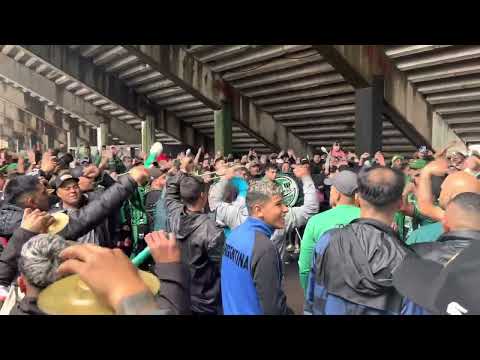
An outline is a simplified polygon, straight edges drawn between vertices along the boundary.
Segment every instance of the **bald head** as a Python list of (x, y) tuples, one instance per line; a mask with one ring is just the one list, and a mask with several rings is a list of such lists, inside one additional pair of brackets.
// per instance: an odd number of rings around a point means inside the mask
[(446, 207), (450, 200), (451, 200), (459, 194), (467, 192), (476, 193), (480, 193), (480, 181), (476, 179), (473, 175), (463, 171), (458, 171), (448, 176), (443, 183), (441, 187), (441, 191), (439, 200), (439, 204), (442, 209), (446, 209)]
[(475, 230), (480, 231), (480, 193), (465, 192), (456, 196), (448, 203), (443, 221), (443, 225), (446, 231), (471, 230)]

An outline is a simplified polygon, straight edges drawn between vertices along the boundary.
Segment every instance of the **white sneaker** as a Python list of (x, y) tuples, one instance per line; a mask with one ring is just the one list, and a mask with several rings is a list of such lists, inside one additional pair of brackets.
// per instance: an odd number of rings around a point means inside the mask
[(293, 252), (294, 250), (294, 246), (291, 244), (290, 244), (286, 247), (286, 251), (289, 252)]

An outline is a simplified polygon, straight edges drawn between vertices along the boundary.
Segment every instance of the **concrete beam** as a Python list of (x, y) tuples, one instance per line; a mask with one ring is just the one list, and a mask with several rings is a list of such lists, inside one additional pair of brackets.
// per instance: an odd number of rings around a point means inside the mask
[[(65, 110), (97, 127), (104, 121), (103, 117), (108, 115), (81, 98), (75, 96), (61, 87), (57, 86), (54, 82), (50, 81), (29, 68), (0, 53), (0, 75), (25, 88), (30, 90), (32, 93)], [(114, 121), (116, 125), (111, 128), (111, 134), (129, 143), (134, 143), (138, 142), (140, 134), (133, 128), (115, 119)]]
[(275, 119), (280, 121), (287, 120), (320, 117), (325, 117), (333, 115), (355, 114), (355, 105), (343, 105), (339, 106), (329, 107), (311, 110), (306, 110), (287, 112), (275, 115)]
[(321, 117), (311, 118), (306, 120), (302, 120), (282, 121), (282, 125), (293, 128), (307, 126), (318, 125), (322, 125), (350, 124), (354, 124), (355, 120), (355, 117), (351, 115), (341, 116)]
[(186, 126), (183, 122), (179, 121), (172, 113), (164, 109), (157, 112), (155, 120), (155, 128), (160, 130), (176, 139), (184, 139), (184, 143), (196, 148), (202, 146), (206, 149), (214, 150), (213, 140), (208, 138), (199, 131), (190, 126)]
[(417, 90), (423, 94), (430, 94), (448, 92), (446, 91), (461, 90), (475, 88), (480, 88), (480, 75), (475, 75), (467, 78), (463, 78), (459, 81), (457, 77), (451, 79), (436, 81), (427, 85), (421, 85), (417, 87)]
[(396, 47), (396, 48), (386, 51), (386, 53), (389, 57), (394, 58), (398, 58), (400, 57), (407, 56), (424, 52), (428, 52), (437, 49), (452, 46), (450, 45), (406, 45), (404, 46)]
[(268, 85), (279, 82), (293, 80), (297, 80), (304, 77), (330, 72), (334, 70), (330, 64), (318, 62), (318, 63), (307, 64), (296, 67), (294, 72), (290, 69), (284, 70), (279, 70), (272, 74), (263, 75), (252, 78), (248, 78), (244, 80), (235, 81), (235, 87), (238, 89), (244, 89)]
[(461, 76), (465, 76), (480, 73), (480, 65), (477, 59), (466, 62), (461, 62), (457, 64), (451, 63), (436, 66), (431, 69), (423, 69), (411, 72), (407, 77), (410, 82), (415, 83), (419, 83), (429, 81), (442, 79), (455, 78)]
[(320, 132), (329, 131), (341, 132), (344, 131), (351, 131), (355, 128), (353, 124), (350, 125), (344, 125), (322, 126), (310, 126), (302, 128), (294, 128), (290, 131), (295, 134), (304, 134)]
[(235, 96), (232, 101), (233, 111), (233, 117), (235, 124), (242, 128), (246, 132), (250, 134), (276, 151), (278, 151), (282, 148), (292, 148), (298, 154), (303, 154), (312, 153), (313, 151), (307, 143), (292, 133), (284, 126), (278, 122), (269, 114), (261, 110), (248, 98), (241, 96)]
[(281, 70), (299, 66), (299, 65), (316, 62), (322, 60), (321, 56), (316, 51), (308, 48), (307, 50), (295, 53), (295, 58), (280, 58), (271, 60), (263, 66), (256, 68), (252, 68), (252, 66), (248, 65), (225, 72), (221, 77), (226, 81), (232, 81), (255, 76), (263, 74), (275, 72)]
[(453, 129), (457, 125), (476, 123), (480, 123), (480, 113), (476, 112), (471, 112), (473, 113), (467, 113), (450, 115), (446, 115), (442, 116), (443, 120), (446, 121)]
[(445, 64), (448, 63), (458, 62), (471, 59), (478, 59), (480, 56), (480, 47), (477, 45), (461, 48), (453, 47), (439, 53), (426, 54), (403, 61), (399, 61), (397, 64), (398, 69), (404, 71)]
[(0, 75), (40, 96), (72, 113), (98, 127), (101, 121), (96, 113), (97, 109), (86, 102), (82, 101), (67, 91), (55, 85), (55, 83), (48, 80), (34, 71), (28, 68), (5, 55), (0, 54)]
[(336, 105), (351, 104), (355, 103), (355, 97), (352, 93), (352, 95), (348, 95), (334, 96), (326, 98), (313, 99), (313, 100), (298, 101), (291, 103), (284, 103), (280, 105), (268, 106), (261, 108), (265, 111), (272, 113), (276, 113), (307, 109), (316, 108), (335, 106)]
[(272, 95), (265, 97), (255, 99), (255, 103), (258, 105), (269, 105), (283, 103), (292, 101), (303, 100), (309, 100), (309, 99), (343, 94), (346, 93), (352, 93), (353, 89), (351, 85), (344, 83), (328, 86), (323, 86), (317, 89), (311, 89), (298, 91), (294, 91), (290, 92), (285, 95)]
[(400, 130), (400, 132), (416, 146), (426, 146), (431, 149), (432, 142), (433, 136), (429, 140), (419, 133), (413, 124), (405, 121), (401, 114), (397, 112), (394, 108), (389, 106), (385, 102), (383, 107), (384, 114), (389, 121), (393, 124), (395, 128)]
[(477, 125), (474, 125), (466, 127), (462, 127), (454, 129), (455, 133), (461, 135), (469, 134), (473, 132), (479, 133), (480, 131), (480, 127), (477, 123)]
[(136, 144), (140, 141), (141, 135), (139, 131), (131, 126), (120, 120), (114, 117), (109, 117), (109, 132), (114, 136), (119, 138), (124, 141), (128, 144)]
[[(56, 71), (65, 74), (79, 82), (86, 88), (92, 92), (99, 94), (103, 97), (107, 98), (124, 110), (144, 120), (147, 113), (156, 115), (160, 109), (148, 99), (144, 96), (138, 94), (115, 76), (102, 70), (101, 68), (94, 65), (91, 59), (80, 56), (65, 46), (59, 45), (22, 45), (22, 50), (45, 61)], [(195, 130), (177, 119), (174, 120), (189, 129), (188, 131), (193, 132), (195, 138), (196, 134)], [(177, 137), (176, 139), (189, 145), (193, 146), (193, 144), (189, 143), (183, 137)], [(171, 112), (168, 117), (175, 117)]]
[(395, 121), (412, 124), (414, 129), (424, 138), (427, 146), (431, 144), (432, 138), (432, 111), (430, 106), (421, 95), (407, 79), (407, 75), (396, 68), (385, 54), (382, 46), (374, 45), (314, 45), (321, 55), (351, 84), (356, 88), (368, 87), (372, 83), (374, 75), (382, 75), (385, 79), (385, 100), (387, 107), (391, 107), (398, 115)]
[[(464, 142), (457, 134), (461, 134), (462, 132), (457, 130), (451, 129), (448, 124), (448, 123), (444, 121), (440, 115), (435, 113), (433, 119), (433, 146), (436, 151), (442, 148), (447, 144), (453, 141), (457, 141)], [(464, 133), (469, 134), (480, 128), (479, 127), (475, 128), (471, 128)]]
[(189, 93), (209, 107), (217, 110), (221, 109), (221, 92), (215, 88), (214, 83), (215, 79), (213, 74), (210, 70), (181, 47), (176, 45), (124, 45), (124, 47), (130, 53), (135, 55), (142, 61), (158, 71), (168, 79), (184, 90)]
[(329, 139), (337, 140), (342, 139), (354, 139), (355, 137), (355, 133), (353, 132), (340, 132), (338, 133), (335, 132), (331, 133), (311, 134), (303, 134), (302, 137), (307, 140)]
[(232, 147), (232, 114), (231, 105), (227, 102), (225, 102), (221, 110), (215, 111), (214, 118), (215, 118), (214, 123), (215, 134), (214, 139), (215, 149), (215, 153), (221, 152), (220, 153), (225, 156), (231, 153)]
[(473, 102), (457, 103), (440, 105), (435, 107), (435, 111), (441, 115), (449, 115), (463, 113), (480, 112), (480, 102), (476, 101), (471, 101)]

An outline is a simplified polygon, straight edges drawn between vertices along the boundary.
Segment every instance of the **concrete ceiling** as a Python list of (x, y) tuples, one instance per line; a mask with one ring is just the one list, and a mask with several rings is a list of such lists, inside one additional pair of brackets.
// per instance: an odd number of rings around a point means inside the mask
[[(99, 93), (86, 87), (82, 84), (45, 61), (35, 56), (18, 45), (0, 45), (0, 49), (1, 53), (13, 59), (19, 64), (52, 82), (60, 89), (66, 90), (81, 101), (86, 103), (109, 117), (122, 122), (138, 130), (141, 126), (141, 120), (136, 115), (132, 113), (106, 98)], [(27, 88), (35, 96), (49, 105), (60, 108), (75, 121), (95, 128), (99, 125), (89, 120), (90, 113), (83, 114), (64, 107), (62, 105)], [(111, 57), (115, 55), (117, 50), (114, 46), (94, 45), (88, 45), (83, 51), (82, 55), (89, 55), (95, 53), (99, 50), (102, 52), (95, 58), (96, 64), (100, 65), (105, 64), (110, 64)], [(179, 144), (179, 141), (164, 133), (157, 130), (156, 133), (157, 138), (167, 144)], [(125, 64), (118, 64), (114, 63), (108, 69), (110, 72), (116, 69), (121, 69)], [(121, 135), (113, 136), (114, 142), (123, 143), (125, 142)], [(126, 63), (133, 60), (133, 58), (126, 59)], [(9, 79), (10, 81), (15, 82), (15, 79)], [(19, 86), (26, 87), (20, 83)], [(130, 136), (125, 136), (125, 138), (130, 138)], [(137, 138), (137, 143), (141, 140)]]
[[(257, 45), (253, 46), (241, 45), (187, 45), (186, 49), (201, 62), (207, 65), (225, 81), (249, 99), (262, 110), (272, 115), (276, 121), (315, 149), (330, 145), (336, 140), (341, 140), (345, 147), (354, 150), (355, 97), (354, 88), (328, 63), (322, 57), (316, 49), (309, 45)], [(416, 149), (386, 117), (384, 123), (384, 150), (390, 156), (394, 153), (411, 153)], [(213, 128), (213, 118), (210, 118), (210, 123)], [(213, 131), (206, 127), (204, 131)]]
[(385, 47), (385, 53), (394, 63), (396, 67), (407, 75), (407, 80), (414, 85), (417, 91), (423, 95), (425, 99), (457, 135), (467, 144), (480, 144), (480, 45), (394, 45)]
[[(354, 150), (355, 102), (354, 88), (320, 55), (315, 46), (305, 45), (183, 45), (182, 49), (244, 97), (252, 102), (256, 108), (271, 116), (275, 124), (286, 128), (289, 135), (299, 139), (314, 150), (328, 145), (340, 139), (347, 148)], [(408, 79), (459, 136), (467, 142), (480, 142), (480, 61), (480, 47), (471, 46), (424, 45), (385, 46), (385, 53), (395, 64), (399, 70), (406, 73)], [(113, 76), (135, 94), (144, 97), (157, 107), (165, 109), (175, 117), (182, 126), (188, 126), (206, 137), (213, 138), (214, 120), (214, 108), (197, 93), (175, 81), (170, 76), (153, 67), (128, 46), (116, 45), (66, 45), (69, 53), (88, 61), (95, 71)], [(139, 115), (88, 86), (19, 45), (0, 45), (0, 51), (23, 66), (30, 69), (103, 112), (136, 129), (142, 127)], [(389, 157), (395, 153), (412, 153), (416, 148), (386, 116), (384, 120), (383, 149)], [(262, 136), (239, 124), (233, 124), (233, 150), (244, 151), (253, 146), (267, 152), (277, 145), (264, 140)], [(157, 139), (163, 142), (175, 144), (182, 140), (168, 132), (156, 130)]]

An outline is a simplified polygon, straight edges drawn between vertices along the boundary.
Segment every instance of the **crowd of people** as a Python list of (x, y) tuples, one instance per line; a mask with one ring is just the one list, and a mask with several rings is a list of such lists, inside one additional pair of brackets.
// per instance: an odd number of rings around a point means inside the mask
[[(0, 150), (0, 290), (1, 312), (16, 315), (46, 315), (37, 302), (42, 291), (72, 274), (77, 274), (100, 301), (106, 304), (117, 314), (282, 315), (294, 314), (284, 290), (284, 264), (298, 261), (299, 284), (304, 291), (304, 315), (404, 315), (477, 313), (479, 295), (471, 280), (480, 269), (475, 262), (478, 251), (475, 242), (480, 238), (480, 155), (475, 152), (450, 151), (454, 142), (434, 153), (423, 146), (408, 158), (397, 154), (387, 163), (382, 152), (357, 154), (343, 150), (339, 141), (330, 148), (303, 158), (291, 150), (265, 155), (252, 149), (246, 154), (209, 154), (202, 149), (171, 154), (163, 153), (161, 144), (155, 143), (149, 153), (121, 155), (116, 146), (104, 147), (95, 153), (86, 143), (73, 155), (63, 146), (42, 151), (40, 147), (17, 154), (7, 149)], [(160, 279), (160, 290), (153, 294), (138, 271), (148, 271)]]

